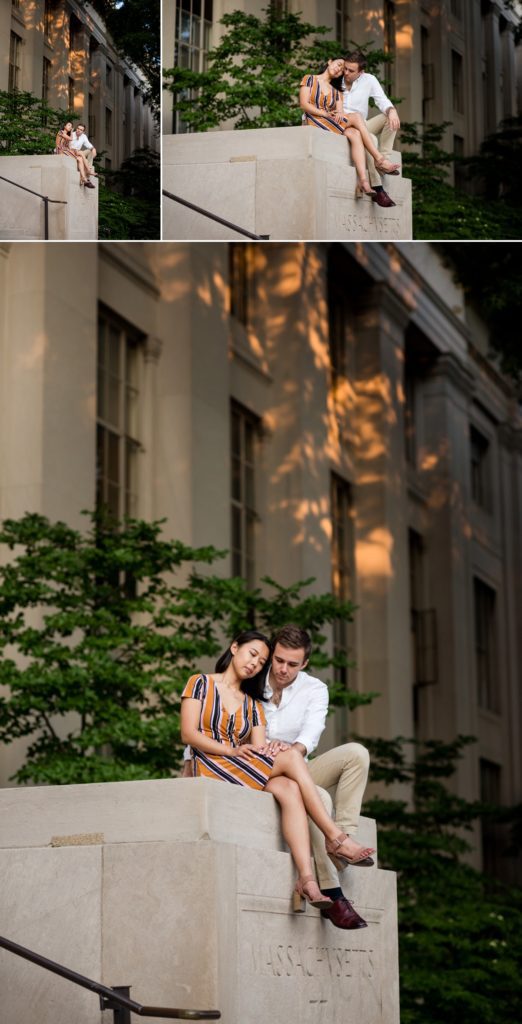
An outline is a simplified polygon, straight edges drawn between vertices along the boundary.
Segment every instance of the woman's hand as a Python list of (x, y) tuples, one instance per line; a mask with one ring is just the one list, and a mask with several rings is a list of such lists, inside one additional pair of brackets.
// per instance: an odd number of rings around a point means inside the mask
[(239, 757), (245, 757), (248, 759), (260, 753), (262, 748), (253, 744), (245, 743), (234, 749), (233, 750), (232, 754), (226, 756)]

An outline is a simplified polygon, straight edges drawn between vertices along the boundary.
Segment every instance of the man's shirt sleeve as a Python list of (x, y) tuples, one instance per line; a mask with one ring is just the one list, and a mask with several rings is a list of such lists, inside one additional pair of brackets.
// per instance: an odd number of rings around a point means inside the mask
[(303, 723), (300, 731), (294, 742), (305, 746), (308, 757), (317, 746), (325, 726), (329, 697), (328, 689), (325, 684), (317, 680), (314, 685), (304, 717)]
[(371, 82), (370, 95), (374, 100), (377, 106), (382, 113), (386, 113), (389, 108), (394, 106), (390, 100), (389, 100), (376, 77), (371, 74)]

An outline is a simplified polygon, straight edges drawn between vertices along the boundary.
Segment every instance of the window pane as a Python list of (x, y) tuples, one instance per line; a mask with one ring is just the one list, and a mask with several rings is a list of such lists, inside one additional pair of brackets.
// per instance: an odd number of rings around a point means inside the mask
[(107, 475), (110, 481), (114, 483), (119, 483), (120, 478), (119, 459), (119, 442), (118, 437), (114, 434), (108, 431), (107, 438)]

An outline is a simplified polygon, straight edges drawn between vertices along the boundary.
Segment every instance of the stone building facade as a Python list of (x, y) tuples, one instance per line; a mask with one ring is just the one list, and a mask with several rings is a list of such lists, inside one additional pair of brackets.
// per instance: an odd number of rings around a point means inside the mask
[[(509, 805), (521, 800), (520, 614), (522, 474), (522, 420), (510, 386), (489, 358), (487, 330), (434, 249), (428, 243), (260, 244), (14, 244), (0, 246), (0, 518), (36, 511), (80, 525), (80, 511), (102, 500), (115, 511), (166, 519), (168, 533), (194, 545), (209, 544), (230, 550), (222, 571), (241, 574), (254, 584), (267, 574), (285, 585), (314, 576), (316, 589), (351, 597), (358, 607), (354, 623), (335, 626), (330, 643), (354, 653), (358, 668), (349, 672), (350, 687), (381, 696), (348, 717), (339, 711), (328, 722), (325, 746), (344, 741), (351, 730), (370, 736), (453, 739), (459, 732), (478, 737), (459, 765), (456, 788), (463, 796), (495, 798)], [(4, 786), (24, 755), (21, 747), (0, 750), (0, 781)], [(497, 871), (494, 837), (483, 834), (474, 862)]]
[(76, 119), (85, 121), (89, 136), (99, 152), (105, 151), (104, 165), (115, 170), (137, 149), (146, 146), (157, 149), (157, 136), (150, 106), (146, 98), (146, 85), (140, 73), (118, 55), (100, 18), (90, 5), (71, 0), (4, 0), (0, 7), (0, 89), (27, 91), (46, 100), (50, 106), (67, 111), (73, 110)]
[[(520, 65), (515, 44), (515, 30), (521, 17), (501, 0), (390, 0), (370, 5), (360, 0), (286, 0), (281, 6), (292, 12), (302, 12), (303, 19), (313, 24), (331, 26), (330, 37), (338, 40), (341, 53), (345, 53), (354, 41), (359, 45), (372, 42), (392, 55), (395, 61), (386, 72), (390, 94), (401, 101), (399, 110), (402, 120), (429, 123), (451, 122), (445, 134), (445, 148), (464, 156), (476, 153), (483, 139), (495, 129), (502, 119), (519, 114), (521, 107)], [(163, 66), (170, 68), (176, 63), (199, 70), (204, 70), (207, 50), (218, 41), (222, 29), (219, 22), (224, 13), (240, 9), (259, 16), (266, 0), (163, 0)], [(168, 133), (180, 129), (173, 117), (170, 93), (165, 93), (163, 132)]]

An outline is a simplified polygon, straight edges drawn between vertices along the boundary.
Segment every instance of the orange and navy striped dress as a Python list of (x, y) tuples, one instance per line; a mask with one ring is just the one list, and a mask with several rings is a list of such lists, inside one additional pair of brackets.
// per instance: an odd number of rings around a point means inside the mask
[[(229, 713), (223, 705), (213, 677), (201, 674), (191, 676), (182, 693), (181, 698), (192, 698), (201, 701), (199, 729), (203, 734), (214, 740), (236, 747), (246, 741), (253, 727), (266, 724), (265, 712), (260, 703), (245, 694), (241, 707), (235, 713)], [(192, 752), (193, 775), (208, 777), (260, 790), (264, 788), (270, 776), (273, 765), (273, 758), (259, 754), (249, 758), (229, 757), (206, 753), (193, 747)]]
[(333, 117), (340, 99), (340, 92), (331, 85), (328, 94), (323, 91), (321, 81), (315, 75), (308, 75), (301, 80), (301, 87), (305, 86), (309, 87), (309, 102), (322, 111), (324, 110), (324, 114), (318, 112), (313, 114), (304, 111), (305, 124), (315, 126), (324, 130), (342, 134), (349, 125), (348, 120), (343, 114), (340, 124)]

